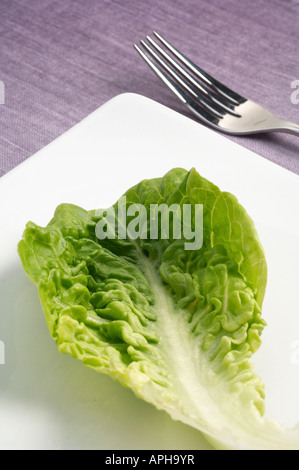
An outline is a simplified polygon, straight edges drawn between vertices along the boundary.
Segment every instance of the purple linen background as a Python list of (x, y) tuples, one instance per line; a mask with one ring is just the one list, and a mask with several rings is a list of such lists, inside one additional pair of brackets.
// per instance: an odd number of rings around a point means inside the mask
[[(108, 100), (125, 91), (142, 94), (187, 115), (189, 114), (166, 87), (149, 69), (133, 48), (133, 43), (143, 38), (155, 28), (206, 70), (236, 90), (263, 105), (285, 119), (299, 122), (299, 105), (291, 103), (291, 83), (299, 77), (299, 0), (293, 0), (205, 0), (137, 0), (0, 0), (0, 80), (5, 84), (5, 104), (0, 105), (0, 177), (74, 125)], [(295, 173), (299, 173), (299, 137), (279, 133), (231, 139)]]

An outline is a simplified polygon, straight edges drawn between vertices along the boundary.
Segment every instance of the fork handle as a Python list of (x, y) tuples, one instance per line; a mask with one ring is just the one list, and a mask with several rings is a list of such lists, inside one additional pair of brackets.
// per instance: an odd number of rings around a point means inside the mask
[(277, 131), (281, 131), (287, 133), (288, 133), (299, 136), (299, 125), (295, 123), (288, 121), (281, 121), (281, 125), (277, 129)]

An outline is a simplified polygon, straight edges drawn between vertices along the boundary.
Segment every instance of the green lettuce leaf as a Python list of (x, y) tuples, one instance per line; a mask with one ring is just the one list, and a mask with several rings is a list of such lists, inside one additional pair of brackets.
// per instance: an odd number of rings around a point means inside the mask
[[(177, 168), (167, 173), (164, 177), (142, 181), (126, 193), (126, 206), (142, 204), (150, 215), (151, 204), (203, 205), (203, 245), (197, 250), (186, 250), (183, 239), (175, 239), (170, 232), (169, 238), (163, 238), (160, 225), (157, 239), (121, 237), (99, 240), (96, 233), (97, 226), (108, 215), (101, 211), (88, 211), (70, 204), (62, 204), (56, 210), (54, 217), (45, 228), (29, 222), (17, 249), (28, 277), (38, 286), (41, 302), (50, 332), (59, 350), (81, 360), (85, 365), (108, 375), (130, 389), (140, 398), (169, 413), (172, 417), (196, 428), (218, 449), (299, 449), (299, 429), (286, 430), (271, 420), (263, 418), (265, 403), (264, 384), (254, 371), (250, 358), (260, 345), (260, 337), (265, 324), (260, 314), (267, 281), (267, 270), (265, 256), (252, 220), (233, 195), (223, 192), (196, 172)], [(113, 209), (120, 222), (121, 205), (116, 203)]]

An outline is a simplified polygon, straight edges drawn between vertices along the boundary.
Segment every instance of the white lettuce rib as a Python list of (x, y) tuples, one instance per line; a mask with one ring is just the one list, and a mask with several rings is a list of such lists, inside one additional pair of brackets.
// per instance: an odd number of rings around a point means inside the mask
[(168, 366), (172, 386), (171, 391), (172, 400), (166, 399), (158, 393), (153, 391), (153, 387), (147, 383), (141, 393), (143, 398), (168, 412), (174, 420), (179, 420), (203, 432), (205, 436), (217, 449), (299, 449), (299, 427), (290, 430), (284, 429), (275, 422), (261, 417), (253, 404), (243, 407), (236, 394), (226, 392), (227, 386), (220, 376), (218, 378), (200, 350), (199, 338), (192, 335), (188, 328), (186, 312), (174, 308), (174, 302), (167, 288), (151, 262), (138, 249), (144, 271), (156, 299), (155, 307), (158, 313), (157, 328), (159, 332), (160, 340), (159, 346)]

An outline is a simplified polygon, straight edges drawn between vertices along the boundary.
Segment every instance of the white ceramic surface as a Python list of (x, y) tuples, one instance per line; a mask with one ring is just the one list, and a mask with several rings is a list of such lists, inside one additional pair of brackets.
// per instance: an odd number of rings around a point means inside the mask
[(299, 311), (298, 307), (299, 225), (298, 214), (299, 192), (299, 177), (270, 162), (193, 121), (141, 96), (126, 93), (116, 97), (55, 141), (0, 179), (0, 213), (1, 229), (0, 258), (0, 449), (209, 449), (209, 445), (198, 432), (185, 425), (171, 420), (166, 414), (139, 400), (128, 390), (106, 377), (89, 370), (73, 359), (59, 354), (48, 332), (36, 289), (27, 279), (23, 271), (16, 249), (27, 221), (32, 220), (41, 225), (47, 225), (58, 203), (65, 202), (77, 204), (87, 209), (110, 206), (127, 189), (144, 178), (159, 177), (174, 167), (194, 168), (224, 190), (234, 193), (254, 220), (267, 257), (269, 276), (263, 312), (268, 325), (263, 334), (263, 343), (253, 361), (266, 386), (266, 415), (292, 427), (299, 421)]

